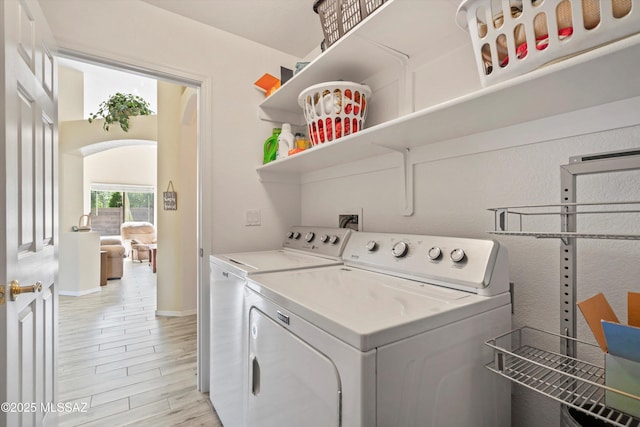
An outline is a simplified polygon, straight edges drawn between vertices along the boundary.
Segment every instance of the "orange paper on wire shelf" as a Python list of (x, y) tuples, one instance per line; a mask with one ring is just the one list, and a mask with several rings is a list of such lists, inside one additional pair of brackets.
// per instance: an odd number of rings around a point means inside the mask
[(640, 327), (640, 293), (634, 292), (628, 292), (628, 326)]
[(602, 320), (618, 323), (620, 323), (617, 317), (603, 293), (598, 293), (592, 297), (577, 303), (596, 339), (603, 352), (607, 352), (607, 345), (602, 326), (601, 321)]

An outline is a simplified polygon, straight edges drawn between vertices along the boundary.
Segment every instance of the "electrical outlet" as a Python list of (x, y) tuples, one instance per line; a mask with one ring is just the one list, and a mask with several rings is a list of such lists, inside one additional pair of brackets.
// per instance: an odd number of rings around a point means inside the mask
[(341, 213), (338, 214), (338, 228), (347, 228), (351, 229), (355, 231), (362, 231), (362, 209), (345, 209), (340, 211)]

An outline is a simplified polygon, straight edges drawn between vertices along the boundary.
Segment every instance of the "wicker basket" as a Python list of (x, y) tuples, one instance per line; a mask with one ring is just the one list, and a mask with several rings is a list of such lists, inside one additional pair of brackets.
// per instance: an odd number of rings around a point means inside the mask
[(371, 96), (371, 89), (367, 86), (351, 82), (337, 81), (324, 83), (312, 86), (301, 92), (298, 98), (298, 103), (303, 109), (308, 128), (308, 134), (314, 146), (322, 143), (334, 141), (340, 137), (355, 133), (364, 127), (368, 103)]
[(330, 46), (385, 2), (387, 0), (314, 0), (313, 9), (319, 15), (323, 32), (325, 37), (326, 47)]
[(458, 25), (465, 29), (469, 29), (481, 83), (486, 86), (529, 72), (547, 63), (585, 51), (630, 35), (640, 32), (640, 5), (634, 0), (464, 0), (458, 8), (457, 19)]

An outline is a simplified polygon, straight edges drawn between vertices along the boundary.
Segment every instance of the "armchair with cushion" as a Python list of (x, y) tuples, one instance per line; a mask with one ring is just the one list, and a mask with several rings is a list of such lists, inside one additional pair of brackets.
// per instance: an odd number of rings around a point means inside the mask
[(119, 236), (102, 236), (100, 239), (100, 247), (101, 251), (107, 251), (107, 279), (120, 279), (123, 275), (123, 263), (125, 256), (125, 249)]
[(124, 222), (121, 226), (121, 235), (125, 246), (133, 259), (141, 262), (149, 260), (149, 253), (150, 251), (148, 245), (156, 243), (156, 232), (155, 228), (151, 223), (145, 222)]

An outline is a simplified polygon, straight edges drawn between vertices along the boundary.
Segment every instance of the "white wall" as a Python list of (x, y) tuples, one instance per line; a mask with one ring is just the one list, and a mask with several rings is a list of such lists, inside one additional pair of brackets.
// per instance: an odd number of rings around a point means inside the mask
[[(158, 135), (158, 180), (162, 188), (158, 188), (158, 194), (162, 197), (162, 192), (166, 191), (170, 180), (173, 184), (173, 189), (178, 195), (178, 210), (163, 210), (163, 201), (159, 199), (158, 222), (158, 249), (159, 255), (157, 285), (157, 313), (165, 315), (192, 314), (196, 312), (196, 298), (184, 301), (183, 294), (185, 289), (195, 290), (197, 281), (183, 282), (183, 271), (189, 269), (193, 271), (197, 268), (195, 256), (197, 252), (194, 239), (196, 228), (196, 214), (195, 203), (190, 204), (184, 197), (195, 193), (195, 158), (192, 157), (196, 150), (195, 140), (182, 137), (182, 101), (183, 87), (162, 82), (158, 82), (158, 109), (163, 119), (159, 121)], [(185, 250), (183, 240), (186, 236), (193, 246)], [(182, 230), (183, 221), (190, 222), (192, 226), (190, 230)], [(184, 165), (183, 158), (192, 159), (191, 165)], [(183, 171), (187, 178), (183, 180)], [(193, 273), (190, 278), (195, 279)]]
[(177, 232), (181, 237), (181, 247), (182, 257), (180, 267), (180, 278), (183, 285), (181, 291), (180, 299), (183, 303), (180, 311), (187, 312), (196, 312), (197, 292), (198, 260), (197, 245), (198, 239), (197, 216), (197, 169), (191, 166), (197, 163), (197, 92), (191, 88), (187, 88), (181, 98), (181, 143), (183, 147), (179, 161), (180, 179), (179, 183), (181, 188), (180, 201), (181, 206), (185, 206), (189, 210), (183, 210), (180, 219), (180, 223)]
[(58, 66), (58, 87), (62, 94), (58, 98), (58, 122), (74, 120), (83, 120), (83, 113), (84, 85), (82, 72), (66, 67)]
[(127, 146), (114, 148), (86, 156), (84, 160), (84, 181), (86, 186), (84, 194), (86, 199), (92, 183), (123, 184), (147, 186), (156, 187), (157, 147), (154, 143), (153, 145)]
[(59, 261), (59, 287), (58, 291), (62, 295), (79, 296), (94, 292), (98, 292), (102, 289), (100, 285), (101, 273), (100, 236), (98, 232), (82, 232), (62, 231), (60, 234), (61, 241), (60, 246), (66, 249), (60, 252)]

